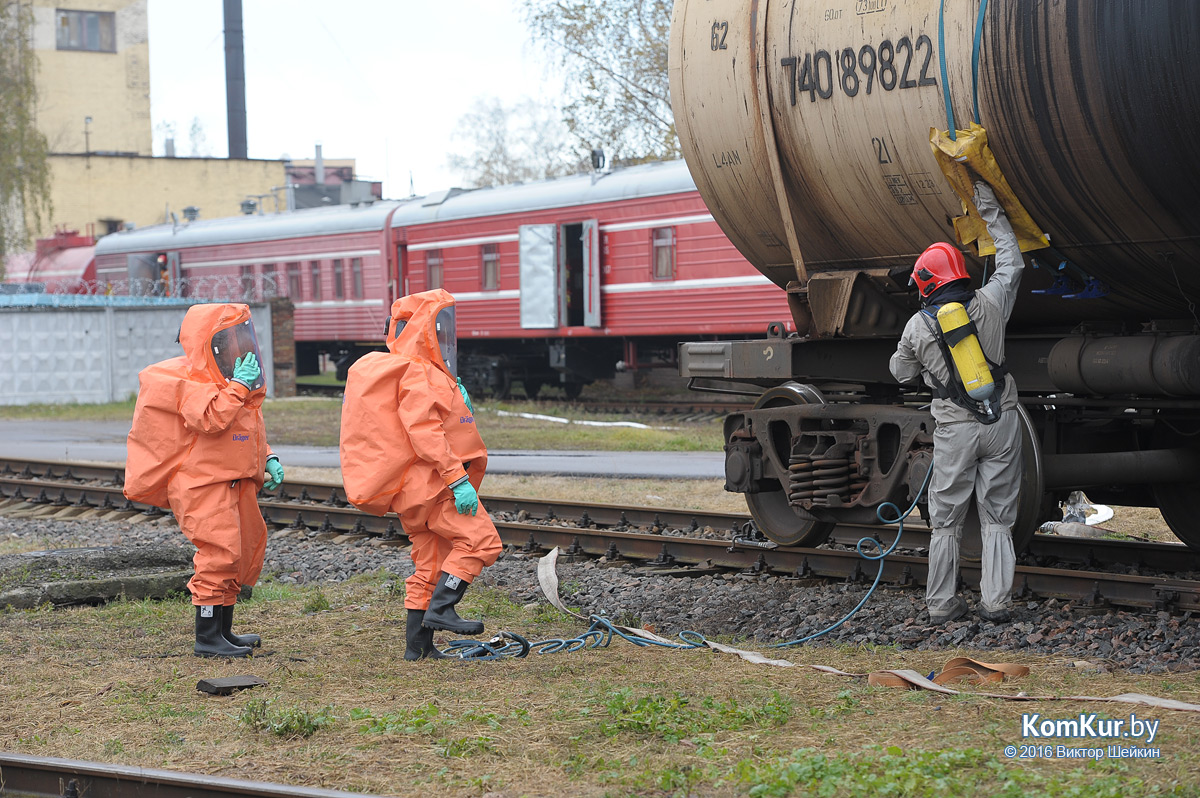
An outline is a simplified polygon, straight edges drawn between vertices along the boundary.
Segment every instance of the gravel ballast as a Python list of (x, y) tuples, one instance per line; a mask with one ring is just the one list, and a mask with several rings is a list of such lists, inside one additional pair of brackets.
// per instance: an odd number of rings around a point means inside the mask
[[(973, 611), (960, 620), (937, 627), (928, 626), (921, 589), (882, 586), (855, 617), (814, 645), (843, 644), (933, 650), (956, 648), (1054, 655), (1138, 673), (1196, 670), (1200, 665), (1200, 627), (1189, 617), (1160, 612), (1139, 613), (1082, 608), (1054, 599), (1016, 602), (1012, 622), (997, 624), (980, 620), (974, 611), (978, 595), (964, 591)], [(869, 585), (732, 573), (682, 577), (658, 574), (628, 565), (617, 566), (586, 559), (571, 563), (560, 557), (558, 571), (564, 603), (584, 614), (600, 614), (623, 624), (644, 623), (667, 637), (687, 628), (708, 636), (728, 636), (757, 648), (810, 635), (838, 620), (861, 600)], [(338, 581), (384, 569), (403, 578), (413, 573), (407, 548), (380, 545), (378, 540), (360, 539), (337, 543), (309, 534), (273, 532), (268, 544), (264, 572), (281, 582), (307, 584)], [(155, 522), (85, 522), (0, 518), (0, 540), (30, 542), (38, 548), (129, 545), (156, 543), (192, 548), (169, 516)], [(536, 558), (507, 551), (494, 566), (486, 569), (476, 584), (498, 587), (520, 604), (544, 600), (536, 581)]]

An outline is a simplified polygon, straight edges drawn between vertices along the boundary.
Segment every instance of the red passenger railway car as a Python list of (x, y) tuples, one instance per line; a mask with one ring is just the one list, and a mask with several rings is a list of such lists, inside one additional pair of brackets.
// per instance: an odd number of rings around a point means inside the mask
[(589, 381), (611, 376), (615, 370), (673, 364), (678, 341), (762, 334), (770, 322), (791, 322), (784, 295), (740, 255), (713, 221), (682, 160), (488, 189), (446, 191), (420, 198), (165, 225), (109, 235), (96, 244), (96, 279), (120, 284), (133, 293), (163, 293), (209, 298), (287, 296), (294, 302), (298, 373), (314, 373), (321, 352), (335, 356), (342, 371), (361, 353), (380, 346), (390, 303), (401, 294), (442, 287), (457, 297), (461, 371), (471, 385), (502, 394), (517, 380), (533, 395), (544, 384), (560, 385), (572, 397)]

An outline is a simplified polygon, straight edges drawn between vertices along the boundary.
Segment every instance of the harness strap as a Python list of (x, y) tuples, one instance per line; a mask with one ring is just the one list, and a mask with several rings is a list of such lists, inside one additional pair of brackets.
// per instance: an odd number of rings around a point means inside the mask
[[(997, 419), (993, 416), (990, 421), (980, 412), (979, 404), (968, 396), (955, 367), (949, 347), (964, 339), (967, 334), (976, 333), (976, 328), (973, 320), (954, 331), (955, 338), (952, 344), (948, 342), (948, 337), (934, 321), (935, 317), (928, 309), (922, 309), (920, 315), (936, 341), (951, 379), (951, 385), (944, 384), (928, 369), (924, 371), (932, 385), (936, 398), (949, 400), (970, 412), (986, 424)], [(1008, 370), (1004, 364), (996, 364), (983, 352), (984, 358), (992, 372), (993, 382), (993, 395), (998, 398), (1002, 395)], [(969, 328), (969, 331), (960, 335), (958, 333)]]

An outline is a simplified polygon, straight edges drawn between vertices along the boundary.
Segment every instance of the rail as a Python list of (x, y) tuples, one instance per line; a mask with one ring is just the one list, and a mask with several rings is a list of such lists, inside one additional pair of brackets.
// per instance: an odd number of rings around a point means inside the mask
[(367, 794), (306, 787), (300, 787), (206, 775), (66, 759), (28, 756), (0, 751), (0, 796), (30, 798), (237, 798), (371, 798)]
[[(532, 556), (558, 545), (566, 556), (606, 557), (646, 566), (696, 573), (715, 568), (813, 578), (866, 581), (865, 564), (849, 544), (868, 533), (889, 541), (891, 527), (840, 525), (831, 544), (816, 548), (780, 547), (758, 536), (746, 515), (570, 502), (555, 502), (485, 495), (484, 499), (505, 544)], [(1035, 535), (1025, 562), (1018, 565), (1014, 584), (1019, 596), (1056, 597), (1095, 607), (1118, 606), (1149, 610), (1200, 611), (1200, 581), (1172, 575), (1199, 569), (1200, 555), (1183, 546)], [(0, 511), (11, 517), (128, 520), (142, 515), (147, 520), (165, 515), (164, 510), (130, 502), (121, 493), (124, 472), (118, 467), (28, 460), (9, 461), (0, 468)], [(273, 494), (260, 494), (260, 507), (277, 540), (299, 535), (341, 544), (377, 537), (382, 545), (406, 545), (402, 526), (395, 515), (378, 517), (362, 513), (347, 502), (340, 484), (315, 482), (291, 482)], [(928, 561), (914, 552), (928, 546), (928, 529), (906, 530), (905, 549), (887, 558), (882, 581), (912, 587), (925, 582)], [(978, 584), (979, 564), (963, 561), (960, 568), (968, 584)], [(1127, 569), (1133, 564), (1152, 573), (1114, 573), (1098, 569), (1106, 566)]]

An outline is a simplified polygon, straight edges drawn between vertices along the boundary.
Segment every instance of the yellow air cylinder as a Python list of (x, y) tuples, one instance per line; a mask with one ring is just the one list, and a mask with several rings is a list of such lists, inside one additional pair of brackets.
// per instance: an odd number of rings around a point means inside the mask
[[(972, 332), (948, 347), (956, 370), (968, 395), (979, 402), (990, 398), (993, 390), (993, 377), (976, 335)], [(955, 339), (953, 332), (970, 323), (970, 319), (964, 306), (959, 303), (948, 303), (940, 308), (937, 314), (937, 321), (948, 342)]]

